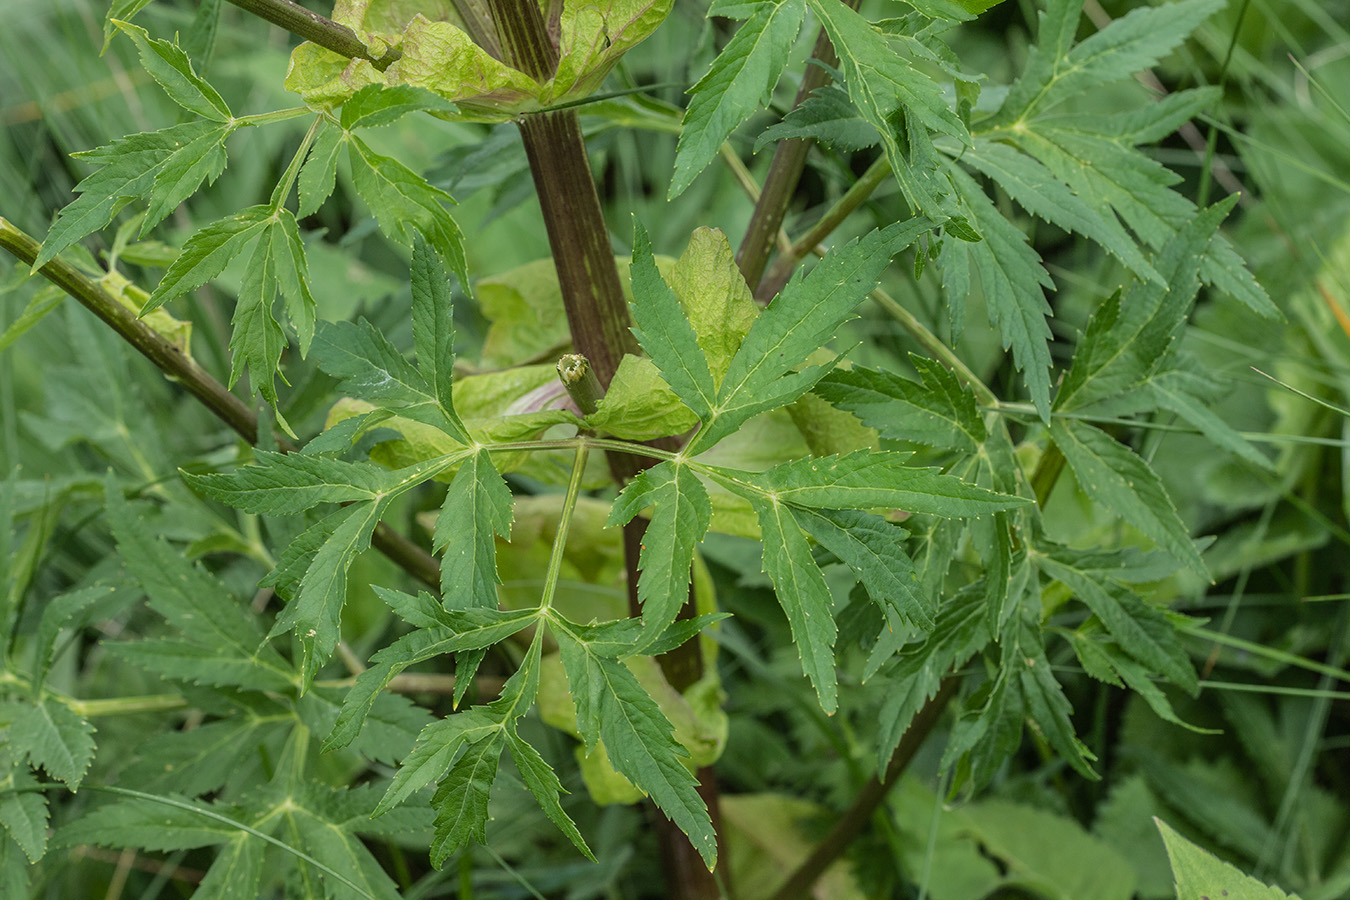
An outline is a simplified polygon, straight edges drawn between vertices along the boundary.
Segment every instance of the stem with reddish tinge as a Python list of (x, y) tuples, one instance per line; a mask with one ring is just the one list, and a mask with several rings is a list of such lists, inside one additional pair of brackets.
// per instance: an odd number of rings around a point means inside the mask
[(228, 0), (233, 4), (302, 38), (346, 57), (369, 60), (381, 72), (401, 57), (401, 51), (391, 47), (380, 57), (375, 57), (357, 35), (348, 28), (289, 0)]

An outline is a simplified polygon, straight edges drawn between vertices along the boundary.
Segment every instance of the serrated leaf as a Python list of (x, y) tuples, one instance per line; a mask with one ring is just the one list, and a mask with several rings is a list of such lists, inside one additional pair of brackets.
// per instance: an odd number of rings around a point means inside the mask
[(1028, 499), (993, 492), (967, 483), (933, 468), (922, 468), (909, 465), (909, 454), (895, 451), (862, 450), (849, 455), (791, 460), (748, 478), (779, 501), (811, 508), (846, 509), (888, 508), (947, 517), (975, 517), (1027, 505)]
[(832, 714), (837, 708), (837, 681), (833, 648), (837, 633), (832, 611), (832, 598), (821, 571), (812, 558), (809, 545), (792, 511), (782, 502), (758, 499), (751, 501), (760, 524), (763, 546), (763, 569), (773, 582), (779, 602), (788, 618), (793, 640), (800, 654), (804, 671), (816, 690), (822, 709)]
[(1015, 367), (1022, 371), (1033, 403), (1043, 420), (1049, 418), (1050, 358), (1048, 344), (1051, 334), (1045, 317), (1052, 314), (1043, 291), (1055, 287), (1025, 235), (998, 211), (977, 184), (954, 164), (947, 169), (957, 190), (959, 206), (984, 238), (981, 242), (944, 241), (939, 259), (951, 304), (953, 323), (959, 320), (970, 285), (969, 271), (978, 271), (990, 323), (999, 329), (1004, 349), (1012, 348)]
[(349, 745), (357, 737), (379, 692), (399, 673), (411, 665), (442, 654), (483, 649), (504, 640), (537, 620), (539, 612), (535, 609), (508, 611), (482, 609), (452, 610), (450, 625), (414, 631), (376, 653), (371, 666), (360, 674), (344, 700), (341, 711), (324, 745), (325, 751)]
[[(275, 409), (279, 401), (275, 386), (275, 377), (281, 354), (288, 342), (272, 310), (277, 284), (277, 263), (272, 242), (264, 229), (241, 282), (231, 323), (232, 329), (229, 346), (231, 353), (230, 387), (234, 386), (247, 370), (251, 386)], [(224, 258), (220, 263), (222, 268), (229, 258)]]
[(299, 339), (299, 348), (302, 356), (308, 354), (314, 333), (317, 304), (311, 292), (307, 256), (295, 216), (290, 210), (283, 207), (276, 211), (277, 222), (269, 228), (276, 268), (277, 284), (284, 301), (288, 316), (295, 328)]
[(1037, 556), (1038, 564), (1045, 573), (1068, 586), (1093, 613), (1122, 648), (1150, 671), (1162, 676), (1194, 696), (1198, 689), (1198, 678), (1175, 630), (1161, 610), (1148, 605), (1134, 593), (1123, 586), (1097, 580), (1073, 565), (1072, 557), (1063, 560), (1047, 554)]
[(193, 488), (214, 499), (246, 512), (267, 515), (289, 515), (301, 513), (321, 504), (376, 500), (408, 484), (410, 480), (420, 480), (427, 475), (426, 464), (392, 471), (371, 463), (346, 461), (327, 457), (254, 450), (255, 465), (243, 466), (228, 474), (196, 475), (183, 472), (183, 477)]
[(442, 601), (447, 608), (496, 608), (498, 604), (497, 586), (500, 582), (496, 560), (496, 536), (509, 537), (513, 518), (513, 497), (509, 488), (494, 466), (487, 450), (479, 449), (463, 462), (447, 490), (433, 538), (433, 551), (442, 554), (441, 571)]
[(849, 99), (846, 89), (837, 84), (830, 84), (816, 90), (802, 103), (795, 107), (778, 123), (764, 130), (757, 138), (753, 150), (757, 153), (770, 143), (781, 140), (794, 139), (813, 140), (842, 151), (866, 149), (877, 144), (881, 139), (877, 130), (861, 117), (858, 110)]
[(471, 746), (452, 766), (432, 800), (432, 806), (436, 811), (435, 832), (431, 847), (431, 863), (439, 868), (450, 855), (473, 842), (486, 843), (486, 827), (490, 789), (496, 776), (501, 753), (505, 743), (502, 733), (498, 731), (494, 735)]
[(442, 776), (461, 750), (500, 731), (501, 725), (489, 715), (485, 708), (479, 707), (447, 717), (429, 725), (419, 734), (417, 744), (411, 753), (405, 758), (384, 796), (371, 815), (379, 816), (398, 805), (409, 796)]
[[(111, 652), (135, 665), (164, 677), (193, 684), (236, 687), (247, 690), (274, 691), (286, 692), (295, 686), (290, 673), (280, 668), (283, 664), (278, 657), (272, 666), (262, 666), (254, 655), (243, 656), (233, 647), (207, 647), (183, 641), (159, 640), (142, 640), (108, 645)], [(260, 653), (272, 648), (259, 648)]]
[(666, 461), (641, 473), (626, 486), (614, 503), (607, 525), (621, 525), (634, 518), (642, 508), (651, 505), (653, 511), (642, 540), (638, 596), (642, 605), (643, 632), (631, 653), (644, 654), (674, 621), (689, 598), (690, 571), (696, 547), (702, 540), (710, 524), (712, 509), (706, 490), (688, 466)]
[(237, 832), (219, 852), (201, 882), (193, 892), (193, 900), (254, 900), (257, 896), (264, 865), (264, 843), (245, 833)]
[(338, 154), (346, 138), (346, 132), (325, 121), (311, 146), (307, 157), (300, 171), (297, 184), (298, 196), (297, 216), (306, 217), (316, 212), (333, 192), (336, 178)]
[(1070, 412), (1137, 387), (1157, 371), (1187, 319), (1197, 290), (1199, 263), (1218, 226), (1237, 200), (1235, 195), (1202, 212), (1162, 247), (1155, 264), (1167, 283), (1136, 282), (1124, 296), (1114, 295), (1095, 313), (1075, 353), (1073, 363), (1055, 399), (1055, 411)]
[[(127, 847), (151, 851), (190, 849), (225, 843), (238, 836), (238, 830), (230, 825), (178, 806), (134, 797), (119, 799), (98, 808), (61, 828), (54, 837), (55, 843), (65, 847), (86, 844), (117, 848)], [(185, 798), (177, 797), (181, 801), (192, 803)]]
[(186, 292), (196, 289), (217, 276), (233, 258), (241, 254), (244, 248), (267, 228), (272, 212), (269, 206), (260, 205), (250, 207), (208, 225), (197, 231), (188, 239), (178, 257), (170, 266), (143, 309), (142, 314), (155, 309)]
[[(925, 58), (931, 54), (914, 38), (907, 36), (885, 36), (849, 6), (827, 0), (807, 0), (812, 11), (816, 14), (839, 56), (850, 98), (867, 122), (879, 132), (896, 177), (912, 208), (923, 214), (943, 220), (950, 216), (949, 189), (934, 163), (929, 129), (954, 136), (963, 143), (970, 141), (965, 126), (945, 98), (939, 85), (893, 48), (893, 42), (902, 45), (909, 54)], [(908, 151), (901, 146), (901, 127)]]
[(286, 720), (270, 719), (262, 716), (246, 715), (208, 722), (190, 730), (159, 733), (138, 748), (139, 760), (119, 774), (128, 783), (153, 791), (165, 791), (197, 796), (217, 790), (235, 774), (242, 758), (279, 731), (288, 727)]
[(1220, 897), (1230, 900), (1298, 900), (1297, 895), (1288, 895), (1278, 888), (1266, 885), (1254, 878), (1247, 876), (1231, 864), (1224, 862), (1181, 836), (1160, 819), (1155, 817), (1154, 821), (1165, 843), (1175, 879), (1178, 900), (1203, 900)]
[(794, 510), (794, 516), (801, 527), (852, 570), (874, 601), (895, 610), (904, 626), (927, 632), (933, 628), (939, 598), (921, 593), (921, 586), (912, 562), (901, 547), (908, 532), (878, 516), (857, 510)]
[(1199, 393), (1206, 387), (1198, 374), (1182, 371), (1171, 371), (1161, 373), (1148, 380), (1143, 387), (1146, 394), (1156, 406), (1175, 413), (1197, 429), (1214, 444), (1271, 473), (1276, 471), (1274, 463), (1260, 452), (1236, 430), (1211, 410)]
[(347, 594), (347, 572), (355, 557), (369, 547), (371, 536), (390, 500), (386, 498), (356, 503), (342, 509), (331, 535), (315, 554), (293, 597), (279, 615), (269, 635), (273, 637), (294, 630), (302, 650), (301, 681), (302, 690), (308, 689), (320, 667), (331, 655), (340, 636), (340, 618)]
[(725, 233), (718, 229), (701, 227), (694, 230), (684, 251), (669, 274), (669, 284), (679, 298), (712, 374), (714, 386), (719, 388), (735, 354), (761, 312), (735, 260), (735, 254)]
[(359, 195), (371, 210), (386, 236), (410, 248), (414, 247), (417, 233), (421, 234), (452, 270), (466, 289), (469, 283), (462, 233), (444, 205), (455, 203), (450, 195), (430, 185), (424, 178), (394, 159), (375, 152), (359, 138), (349, 135), (346, 142), (353, 182)]
[(233, 116), (221, 95), (195, 72), (187, 56), (179, 47), (167, 41), (151, 39), (145, 29), (116, 19), (109, 19), (112, 24), (132, 39), (138, 50), (142, 65), (174, 102), (196, 115), (222, 122), (228, 122)]
[(1037, 160), (1005, 144), (978, 138), (961, 155), (961, 161), (990, 177), (1015, 201), (1029, 212), (1070, 232), (1080, 234), (1092, 240), (1117, 258), (1142, 278), (1165, 286), (1164, 276), (1155, 271), (1110, 211), (1094, 209)]
[(676, 198), (712, 160), (731, 133), (761, 107), (767, 104), (784, 69), (805, 15), (805, 0), (770, 0), (759, 4), (711, 64), (709, 70), (688, 92), (690, 100), (682, 125), (668, 198)]
[(523, 782), (539, 804), (545, 814), (573, 844), (584, 855), (594, 863), (596, 859), (576, 825), (563, 809), (558, 799), (560, 794), (566, 793), (553, 770), (534, 747), (520, 738), (510, 723), (505, 730), (506, 744)]
[[(305, 811), (290, 817), (309, 855), (326, 869), (321, 871), (328, 895), (336, 897), (384, 900), (401, 900), (401, 895), (395, 883), (359, 838), (315, 812)], [(341, 886), (332, 882), (339, 879), (344, 882)]]
[(634, 246), (630, 276), (634, 297), (631, 308), (636, 326), (633, 333), (661, 372), (662, 376), (684, 403), (704, 421), (711, 419), (717, 391), (706, 359), (698, 344), (697, 337), (680, 303), (657, 269), (646, 232), (640, 223), (635, 222)]
[(1070, 718), (1072, 708), (1052, 670), (1043, 648), (1033, 635), (1025, 635), (1010, 658), (1005, 658), (1005, 664), (1013, 667), (1019, 679), (1027, 713), (1031, 723), (1066, 762), (1083, 777), (1095, 781), (1101, 778), (1091, 767), (1090, 762), (1096, 758), (1074, 733)]
[(386, 126), (414, 111), (429, 111), (452, 113), (456, 111), (455, 105), (428, 90), (410, 85), (393, 85), (371, 84), (363, 87), (343, 103), (340, 115), (341, 129), (349, 131), (353, 129)]
[(95, 743), (91, 736), (95, 729), (90, 723), (63, 703), (51, 697), (43, 697), (31, 704), (24, 706), (8, 727), (8, 738), (11, 746), (27, 756), (33, 767), (41, 767), (52, 777), (65, 783), (73, 792), (78, 790), (94, 755)]
[(174, 148), (158, 165), (148, 197), (149, 204), (138, 234), (143, 238), (157, 225), (173, 212), (179, 205), (198, 190), (202, 183), (213, 184), (226, 167), (227, 159), (224, 142), (234, 129), (229, 123), (205, 128), (190, 140)]
[(831, 372), (813, 389), (815, 393), (839, 408), (855, 414), (866, 425), (877, 430), (882, 436), (970, 453), (976, 453), (988, 435), (972, 393), (960, 384), (952, 374), (932, 361), (911, 354), (910, 360), (924, 380), (922, 385), (895, 373), (861, 367)]
[(419, 368), (436, 399), (441, 411), (452, 427), (450, 434), (465, 443), (469, 443), (468, 433), (453, 406), (452, 391), (455, 356), (454, 347), (455, 334), (449, 282), (441, 260), (419, 235), (415, 243), (411, 264), (412, 320), (415, 350)]
[[(221, 134), (222, 126), (211, 122), (191, 122), (152, 132), (129, 135), (97, 149), (76, 154), (98, 168), (76, 185), (75, 190), (80, 196), (60, 211), (34, 263), (35, 269), (43, 266), (61, 252), (83, 237), (108, 225), (117, 211), (129, 201), (151, 196), (156, 188), (156, 180), (170, 159), (177, 159), (186, 166), (193, 158), (184, 151), (188, 147), (200, 148), (199, 141), (206, 135)], [(185, 176), (171, 181), (175, 190), (186, 190)], [(144, 227), (155, 225), (147, 216)], [(169, 190), (167, 182), (160, 190)], [(164, 216), (173, 210), (164, 209)]]
[(1083, 421), (1057, 418), (1051, 421), (1050, 433), (1075, 475), (1081, 487), (1094, 502), (1099, 502), (1119, 515), (1170, 554), (1208, 580), (1208, 572), (1160, 480), (1146, 462), (1127, 447), (1095, 427)]
[(1041, 15), (1037, 44), (1027, 63), (1025, 74), (1015, 82), (993, 124), (1002, 125), (1035, 116), (1091, 88), (1117, 81), (1151, 66), (1185, 40), (1198, 25), (1222, 6), (1222, 0), (1188, 0), (1134, 9), (1073, 47), (1073, 40), (1084, 0), (1066, 0), (1052, 4)]
[(467, 431), (447, 398), (443, 400), (424, 376), (378, 329), (362, 318), (358, 324), (343, 322), (322, 324), (316, 335), (314, 354), (319, 367), (327, 373), (342, 380), (337, 390), (358, 399), (368, 400), (395, 411), (401, 416), (440, 429), (461, 443), (469, 443)]
[(796, 373), (785, 374), (829, 340), (841, 324), (852, 317), (854, 309), (873, 288), (892, 257), (933, 227), (929, 220), (916, 218), (870, 232), (866, 236), (830, 251), (807, 275), (794, 278), (754, 323), (737, 352), (718, 391), (711, 415), (689, 446), (691, 454), (707, 449), (758, 413), (787, 404), (811, 388), (827, 372), (825, 367), (813, 366)]
[(0, 781), (0, 826), (4, 827), (0, 835), (1, 841), (5, 832), (20, 847), (30, 863), (36, 863), (44, 856), (47, 847), (48, 805), (45, 795), (40, 792), (38, 783), (26, 766), (20, 762), (11, 767)]
[(97, 612), (110, 598), (116, 603), (120, 603), (117, 589), (110, 585), (97, 585), (60, 595), (46, 602), (33, 643), (37, 665), (38, 685), (40, 687), (50, 665), (57, 638), (62, 630), (72, 627), (83, 627), (92, 611)]
[(670, 722), (626, 665), (596, 653), (585, 639), (587, 629), (562, 621), (554, 629), (577, 715), (578, 730), (589, 752), (602, 743), (613, 769), (650, 796), (663, 813), (683, 831), (709, 867), (716, 863), (717, 843), (708, 813), (698, 794), (694, 777), (682, 761), (689, 753), (675, 740)]

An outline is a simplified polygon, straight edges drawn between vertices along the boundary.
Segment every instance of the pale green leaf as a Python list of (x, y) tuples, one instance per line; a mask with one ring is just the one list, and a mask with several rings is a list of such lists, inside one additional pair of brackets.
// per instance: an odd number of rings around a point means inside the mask
[(805, 15), (805, 0), (769, 0), (759, 4), (711, 64), (709, 70), (688, 92), (690, 99), (681, 130), (668, 197), (672, 199), (682, 193), (692, 181), (717, 155), (721, 146), (734, 130), (768, 102), (783, 71)]
[(718, 391), (711, 417), (691, 443), (690, 452), (706, 450), (754, 415), (786, 404), (807, 391), (825, 374), (825, 367), (814, 366), (797, 373), (787, 374), (832, 337), (841, 324), (854, 316), (854, 309), (874, 287), (892, 257), (933, 227), (931, 221), (916, 218), (875, 230), (861, 238), (831, 250), (807, 275), (794, 278), (754, 323), (737, 352)]
[(735, 255), (725, 232), (701, 226), (693, 231), (685, 250), (668, 274), (669, 284), (679, 298), (712, 374), (714, 387), (720, 386), (736, 353), (761, 312), (736, 262)]
[(1051, 435), (1077, 478), (1079, 485), (1094, 502), (1100, 503), (1119, 515), (1170, 554), (1207, 579), (1208, 572), (1160, 480), (1146, 462), (1127, 447), (1095, 427), (1083, 421), (1056, 418), (1051, 423)]
[(1204, 900), (1222, 897), (1226, 900), (1298, 900), (1297, 895), (1288, 895), (1277, 887), (1269, 886), (1244, 874), (1234, 866), (1217, 858), (1207, 851), (1187, 840), (1158, 818), (1155, 822), (1167, 848), (1175, 880), (1178, 900)]
[(479, 449), (463, 462), (450, 485), (437, 520), (432, 550), (442, 554), (441, 571), (442, 601), (447, 608), (496, 608), (498, 604), (497, 586), (500, 582), (496, 560), (496, 536), (509, 537), (513, 515), (513, 497), (509, 488), (494, 466), (487, 450)]
[(641, 473), (626, 486), (613, 505), (608, 524), (612, 526), (627, 523), (649, 504), (653, 510), (642, 540), (638, 594), (643, 613), (643, 633), (631, 653), (645, 653), (673, 622), (689, 598), (690, 571), (696, 547), (702, 540), (710, 524), (712, 511), (706, 490), (688, 466), (666, 461)]
[(145, 29), (116, 19), (110, 19), (111, 23), (130, 37), (137, 47), (143, 67), (176, 103), (199, 116), (227, 123), (233, 116), (220, 94), (195, 72), (186, 54), (176, 45), (167, 41), (151, 39)]
[(698, 345), (695, 333), (678, 299), (657, 270), (647, 235), (640, 223), (635, 223), (634, 247), (630, 276), (634, 297), (631, 307), (636, 326), (635, 335), (675, 393), (704, 421), (711, 419), (717, 393), (707, 361)]
[(586, 424), (598, 432), (629, 440), (648, 440), (687, 432), (698, 423), (698, 418), (670, 388), (653, 361), (649, 358), (625, 354), (594, 414), (585, 417)]
[(304, 217), (315, 213), (333, 192), (336, 178), (338, 154), (345, 140), (345, 131), (325, 122), (314, 140), (298, 177), (298, 201), (297, 215)]

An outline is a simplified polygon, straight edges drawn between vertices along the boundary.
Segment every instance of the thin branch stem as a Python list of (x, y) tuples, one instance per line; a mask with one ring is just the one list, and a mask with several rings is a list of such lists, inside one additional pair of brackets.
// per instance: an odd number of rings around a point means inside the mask
[(378, 70), (382, 71), (402, 56), (398, 49), (389, 46), (379, 58), (375, 56), (352, 30), (289, 0), (228, 0), (233, 4), (302, 38), (346, 57), (369, 60)]
[[(258, 442), (258, 421), (256, 413), (174, 344), (156, 332), (100, 285), (58, 256), (37, 271), (101, 319), (170, 378), (178, 383), (218, 418), (252, 445)], [(371, 543), (400, 567), (434, 589), (439, 589), (439, 565), (433, 556), (382, 522), (377, 525)], [(0, 247), (30, 266), (36, 261), (40, 243), (0, 216)], [(295, 448), (283, 437), (278, 437), (278, 446), (288, 450)]]
[(908, 310), (880, 287), (870, 292), (869, 297), (893, 317), (929, 355), (948, 368), (975, 393), (977, 399), (982, 406), (997, 409), (1001, 403), (994, 393), (960, 358), (957, 354), (935, 335)]

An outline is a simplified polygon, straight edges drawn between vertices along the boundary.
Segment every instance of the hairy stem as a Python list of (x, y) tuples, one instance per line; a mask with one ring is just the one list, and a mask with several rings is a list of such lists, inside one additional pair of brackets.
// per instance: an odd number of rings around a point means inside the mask
[(291, 0), (228, 0), (233, 4), (302, 38), (344, 56), (355, 59), (367, 59), (381, 72), (401, 57), (401, 51), (391, 47), (378, 57), (374, 56), (362, 41), (349, 28), (311, 11)]
[[(178, 383), (218, 418), (252, 445), (258, 442), (258, 419), (253, 410), (197, 364), (178, 347), (159, 334), (96, 282), (57, 256), (38, 271), (96, 315), (169, 377)], [(372, 535), (372, 544), (407, 572), (435, 589), (439, 589), (439, 565), (435, 559), (406, 537), (380, 522)], [(0, 216), (0, 246), (31, 267), (41, 247), (37, 241)], [(295, 449), (283, 436), (276, 441), (285, 450)]]

